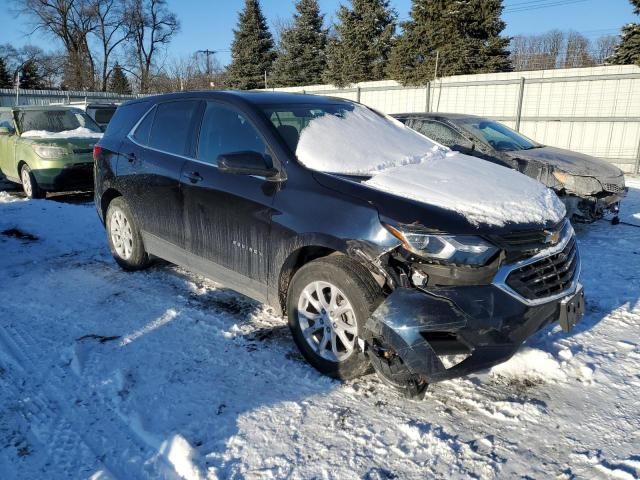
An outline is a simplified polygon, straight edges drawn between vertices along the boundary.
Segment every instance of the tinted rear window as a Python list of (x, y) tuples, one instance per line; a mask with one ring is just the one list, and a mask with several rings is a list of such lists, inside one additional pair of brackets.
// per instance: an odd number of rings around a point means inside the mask
[(110, 108), (101, 108), (95, 109), (94, 114), (94, 118), (96, 122), (102, 125), (107, 125), (115, 113), (116, 109), (114, 106), (113, 108), (109, 107)]

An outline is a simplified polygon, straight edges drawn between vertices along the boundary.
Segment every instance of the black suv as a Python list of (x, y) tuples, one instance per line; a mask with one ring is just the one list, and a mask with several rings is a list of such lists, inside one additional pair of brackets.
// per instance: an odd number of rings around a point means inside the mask
[[(306, 359), (321, 372), (337, 378), (352, 378), (368, 371), (371, 364), (384, 380), (409, 395), (421, 394), (427, 384), (477, 371), (508, 359), (528, 336), (558, 319), (567, 330), (582, 316), (584, 301), (579, 278), (580, 263), (574, 232), (564, 213), (539, 220), (525, 216), (530, 198), (516, 193), (533, 188), (554, 196), (545, 187), (519, 173), (440, 147), (397, 121), (354, 102), (327, 97), (258, 92), (195, 92), (148, 97), (123, 104), (117, 111), (95, 151), (95, 204), (107, 231), (108, 243), (115, 259), (126, 270), (144, 269), (155, 255), (220, 282), (287, 315), (294, 340)], [(428, 175), (430, 158), (456, 165), (457, 157), (474, 176), (475, 182), (468, 182), (463, 171), (449, 173), (463, 185), (447, 184), (445, 193), (478, 189), (491, 202), (483, 187), (483, 178), (509, 173), (513, 199), (499, 210), (512, 209), (515, 217), (501, 222), (479, 219), (465, 211), (464, 201), (453, 206), (411, 198), (404, 192), (375, 187), (391, 167), (404, 174), (423, 163)], [(401, 152), (405, 145), (428, 154), (425, 158)], [(446, 368), (442, 357), (455, 354), (459, 362)], [(438, 184), (420, 184), (420, 191), (434, 193)], [(490, 184), (491, 196), (500, 197), (500, 188)]]

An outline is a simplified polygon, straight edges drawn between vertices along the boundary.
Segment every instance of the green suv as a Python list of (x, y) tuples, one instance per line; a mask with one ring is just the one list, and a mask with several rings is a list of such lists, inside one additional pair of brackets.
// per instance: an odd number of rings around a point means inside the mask
[(0, 108), (0, 171), (8, 180), (22, 184), (28, 198), (43, 198), (47, 191), (93, 190), (93, 146), (102, 135), (101, 128), (84, 112), (77, 108), (46, 106), (19, 106)]

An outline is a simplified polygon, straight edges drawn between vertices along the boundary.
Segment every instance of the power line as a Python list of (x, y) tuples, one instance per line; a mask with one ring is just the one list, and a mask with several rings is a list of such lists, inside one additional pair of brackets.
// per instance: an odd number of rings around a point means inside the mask
[(504, 13), (516, 13), (528, 11), (537, 10), (554, 7), (563, 6), (580, 3), (586, 2), (588, 0), (546, 0), (546, 3), (539, 3), (528, 5), (524, 5), (509, 7), (505, 7)]

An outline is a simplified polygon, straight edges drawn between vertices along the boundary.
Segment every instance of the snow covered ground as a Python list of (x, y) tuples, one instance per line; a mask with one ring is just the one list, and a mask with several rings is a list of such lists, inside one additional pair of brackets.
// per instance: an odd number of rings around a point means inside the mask
[[(588, 301), (587, 316), (572, 334), (564, 334), (555, 326), (540, 333), (511, 361), (483, 374), (431, 386), (423, 402), (404, 400), (370, 376), (344, 384), (322, 377), (300, 359), (284, 322), (267, 308), (179, 268), (164, 264), (136, 274), (122, 272), (109, 255), (102, 228), (88, 197), (59, 197), (55, 200), (26, 201), (14, 193), (0, 192), (0, 273), (0, 479), (49, 478), (251, 478), (391, 479), (396, 478), (639, 478), (640, 467), (640, 227), (603, 223), (577, 228), (583, 260), (583, 279)], [(640, 180), (635, 179), (623, 210), (623, 220), (640, 225)]]

